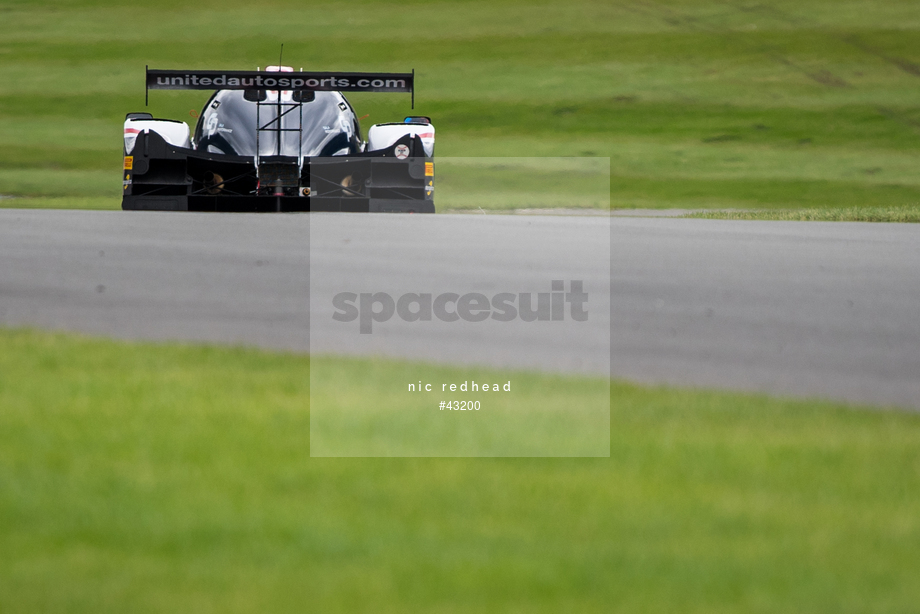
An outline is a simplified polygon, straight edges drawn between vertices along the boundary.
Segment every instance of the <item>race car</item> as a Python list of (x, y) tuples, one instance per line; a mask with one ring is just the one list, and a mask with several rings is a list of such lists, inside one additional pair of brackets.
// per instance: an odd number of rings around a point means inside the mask
[(127, 113), (124, 126), (123, 210), (262, 212), (328, 211), (434, 213), (434, 154), (435, 131), (429, 117), (409, 116), (402, 121), (371, 126), (364, 141), (357, 115), (342, 92), (410, 92), (414, 109), (414, 73), (336, 73), (294, 72), (291, 67), (271, 66), (262, 71), (209, 71), (147, 70), (148, 96), (150, 89), (215, 90), (204, 105), (193, 134), (186, 122), (155, 118), (149, 113)]

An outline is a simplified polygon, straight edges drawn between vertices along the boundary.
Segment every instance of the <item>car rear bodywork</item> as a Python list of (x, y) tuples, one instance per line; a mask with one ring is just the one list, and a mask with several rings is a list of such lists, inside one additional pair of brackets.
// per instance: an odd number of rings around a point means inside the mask
[[(320, 88), (292, 90), (224, 89), (213, 92), (200, 114), (193, 136), (184, 122), (153, 118), (149, 113), (129, 113), (125, 119), (123, 209), (135, 210), (275, 212), (321, 211), (434, 213), (434, 128), (427, 117), (409, 116), (402, 122), (371, 126), (364, 141), (356, 113), (342, 93), (327, 88), (358, 81), (352, 72), (347, 78), (326, 79)], [(329, 73), (294, 73), (287, 68), (272, 67), (261, 73), (220, 72), (223, 84), (237, 75), (259, 75), (248, 83), (266, 86), (320, 82), (303, 76)], [(193, 80), (172, 70), (158, 89), (204, 89), (182, 85)], [(369, 84), (397, 82), (380, 78), (364, 78)], [(411, 91), (412, 81), (405, 85), (397, 91)], [(148, 71), (148, 87), (151, 83), (150, 74), (169, 71)]]

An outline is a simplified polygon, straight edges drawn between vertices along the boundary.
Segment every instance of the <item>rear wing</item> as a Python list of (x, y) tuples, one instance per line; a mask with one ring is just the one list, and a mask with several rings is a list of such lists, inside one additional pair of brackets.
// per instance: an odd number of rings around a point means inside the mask
[(320, 91), (410, 93), (412, 97), (412, 108), (414, 108), (414, 70), (410, 73), (305, 72), (230, 71), (160, 70), (146, 68), (146, 99), (150, 90), (272, 90), (295, 91)]

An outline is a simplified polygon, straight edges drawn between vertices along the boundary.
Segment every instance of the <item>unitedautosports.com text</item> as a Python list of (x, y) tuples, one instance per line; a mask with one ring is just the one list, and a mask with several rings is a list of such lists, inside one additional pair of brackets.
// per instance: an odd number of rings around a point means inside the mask
[(444, 322), (453, 322), (463, 320), (469, 322), (481, 322), (490, 319), (501, 322), (508, 322), (518, 319), (526, 322), (543, 321), (566, 321), (566, 310), (571, 321), (582, 322), (588, 320), (588, 294), (583, 287), (583, 280), (570, 280), (567, 292), (564, 280), (552, 280), (550, 284), (551, 292), (538, 292), (534, 302), (534, 293), (521, 293), (501, 292), (489, 297), (480, 293), (460, 294), (449, 292), (435, 296), (430, 293), (407, 293), (396, 299), (386, 292), (366, 293), (341, 292), (333, 297), (332, 304), (336, 311), (331, 318), (339, 322), (351, 322), (359, 319), (359, 333), (372, 334), (374, 322), (381, 323), (390, 320), (395, 314), (406, 322), (430, 321), (434, 318)]
[(373, 88), (392, 89), (401, 91), (406, 88), (406, 81), (401, 79), (361, 78), (354, 79), (342, 77), (312, 78), (296, 78), (276, 76), (267, 76), (257, 75), (251, 78), (222, 75), (205, 77), (193, 74), (181, 76), (156, 76), (156, 85), (166, 87), (193, 87), (198, 86), (238, 88), (238, 87), (291, 89), (295, 90), (303, 88), (328, 88), (338, 90)]

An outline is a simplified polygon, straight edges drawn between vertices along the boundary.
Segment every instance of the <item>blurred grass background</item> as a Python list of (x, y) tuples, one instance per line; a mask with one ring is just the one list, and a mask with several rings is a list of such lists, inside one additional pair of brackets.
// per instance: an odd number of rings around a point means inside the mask
[[(913, 0), (855, 1), (809, 0), (760, 3), (749, 0), (714, 0), (525, 2), (519, 0), (299, 3), (276, 0), (256, 5), (236, 0), (131, 4), (109, 0), (3, 1), (0, 17), (0, 194), (31, 198), (0, 199), (0, 206), (75, 206), (97, 197), (101, 207), (119, 207), (121, 126), (125, 112), (144, 109), (143, 69), (151, 67), (248, 69), (274, 63), (284, 42), (284, 63), (312, 70), (417, 70), (417, 114), (431, 114), (438, 131), (437, 156), (595, 156), (610, 159), (612, 207), (685, 208), (920, 207), (920, 12)], [(365, 125), (397, 119), (409, 112), (408, 96), (356, 94), (352, 100)], [(188, 111), (201, 109), (207, 93), (153, 92), (148, 110), (159, 116), (193, 121)]]
[[(846, 407), (831, 403), (778, 400), (755, 395), (642, 387), (613, 381), (609, 458), (406, 459), (310, 458), (309, 357), (245, 349), (106, 341), (72, 335), (6, 330), (0, 338), (0, 612), (522, 612), (685, 612), (916, 613), (920, 595), (920, 416), (914, 413)], [(368, 370), (401, 388), (408, 374), (428, 381), (465, 375), (448, 367), (363, 359), (327, 360), (325, 373), (350, 390), (363, 390)], [(553, 377), (556, 387), (606, 388), (606, 383)], [(405, 394), (373, 387), (377, 403)], [(368, 394), (342, 396), (367, 404)], [(480, 416), (440, 415), (447, 420)]]

